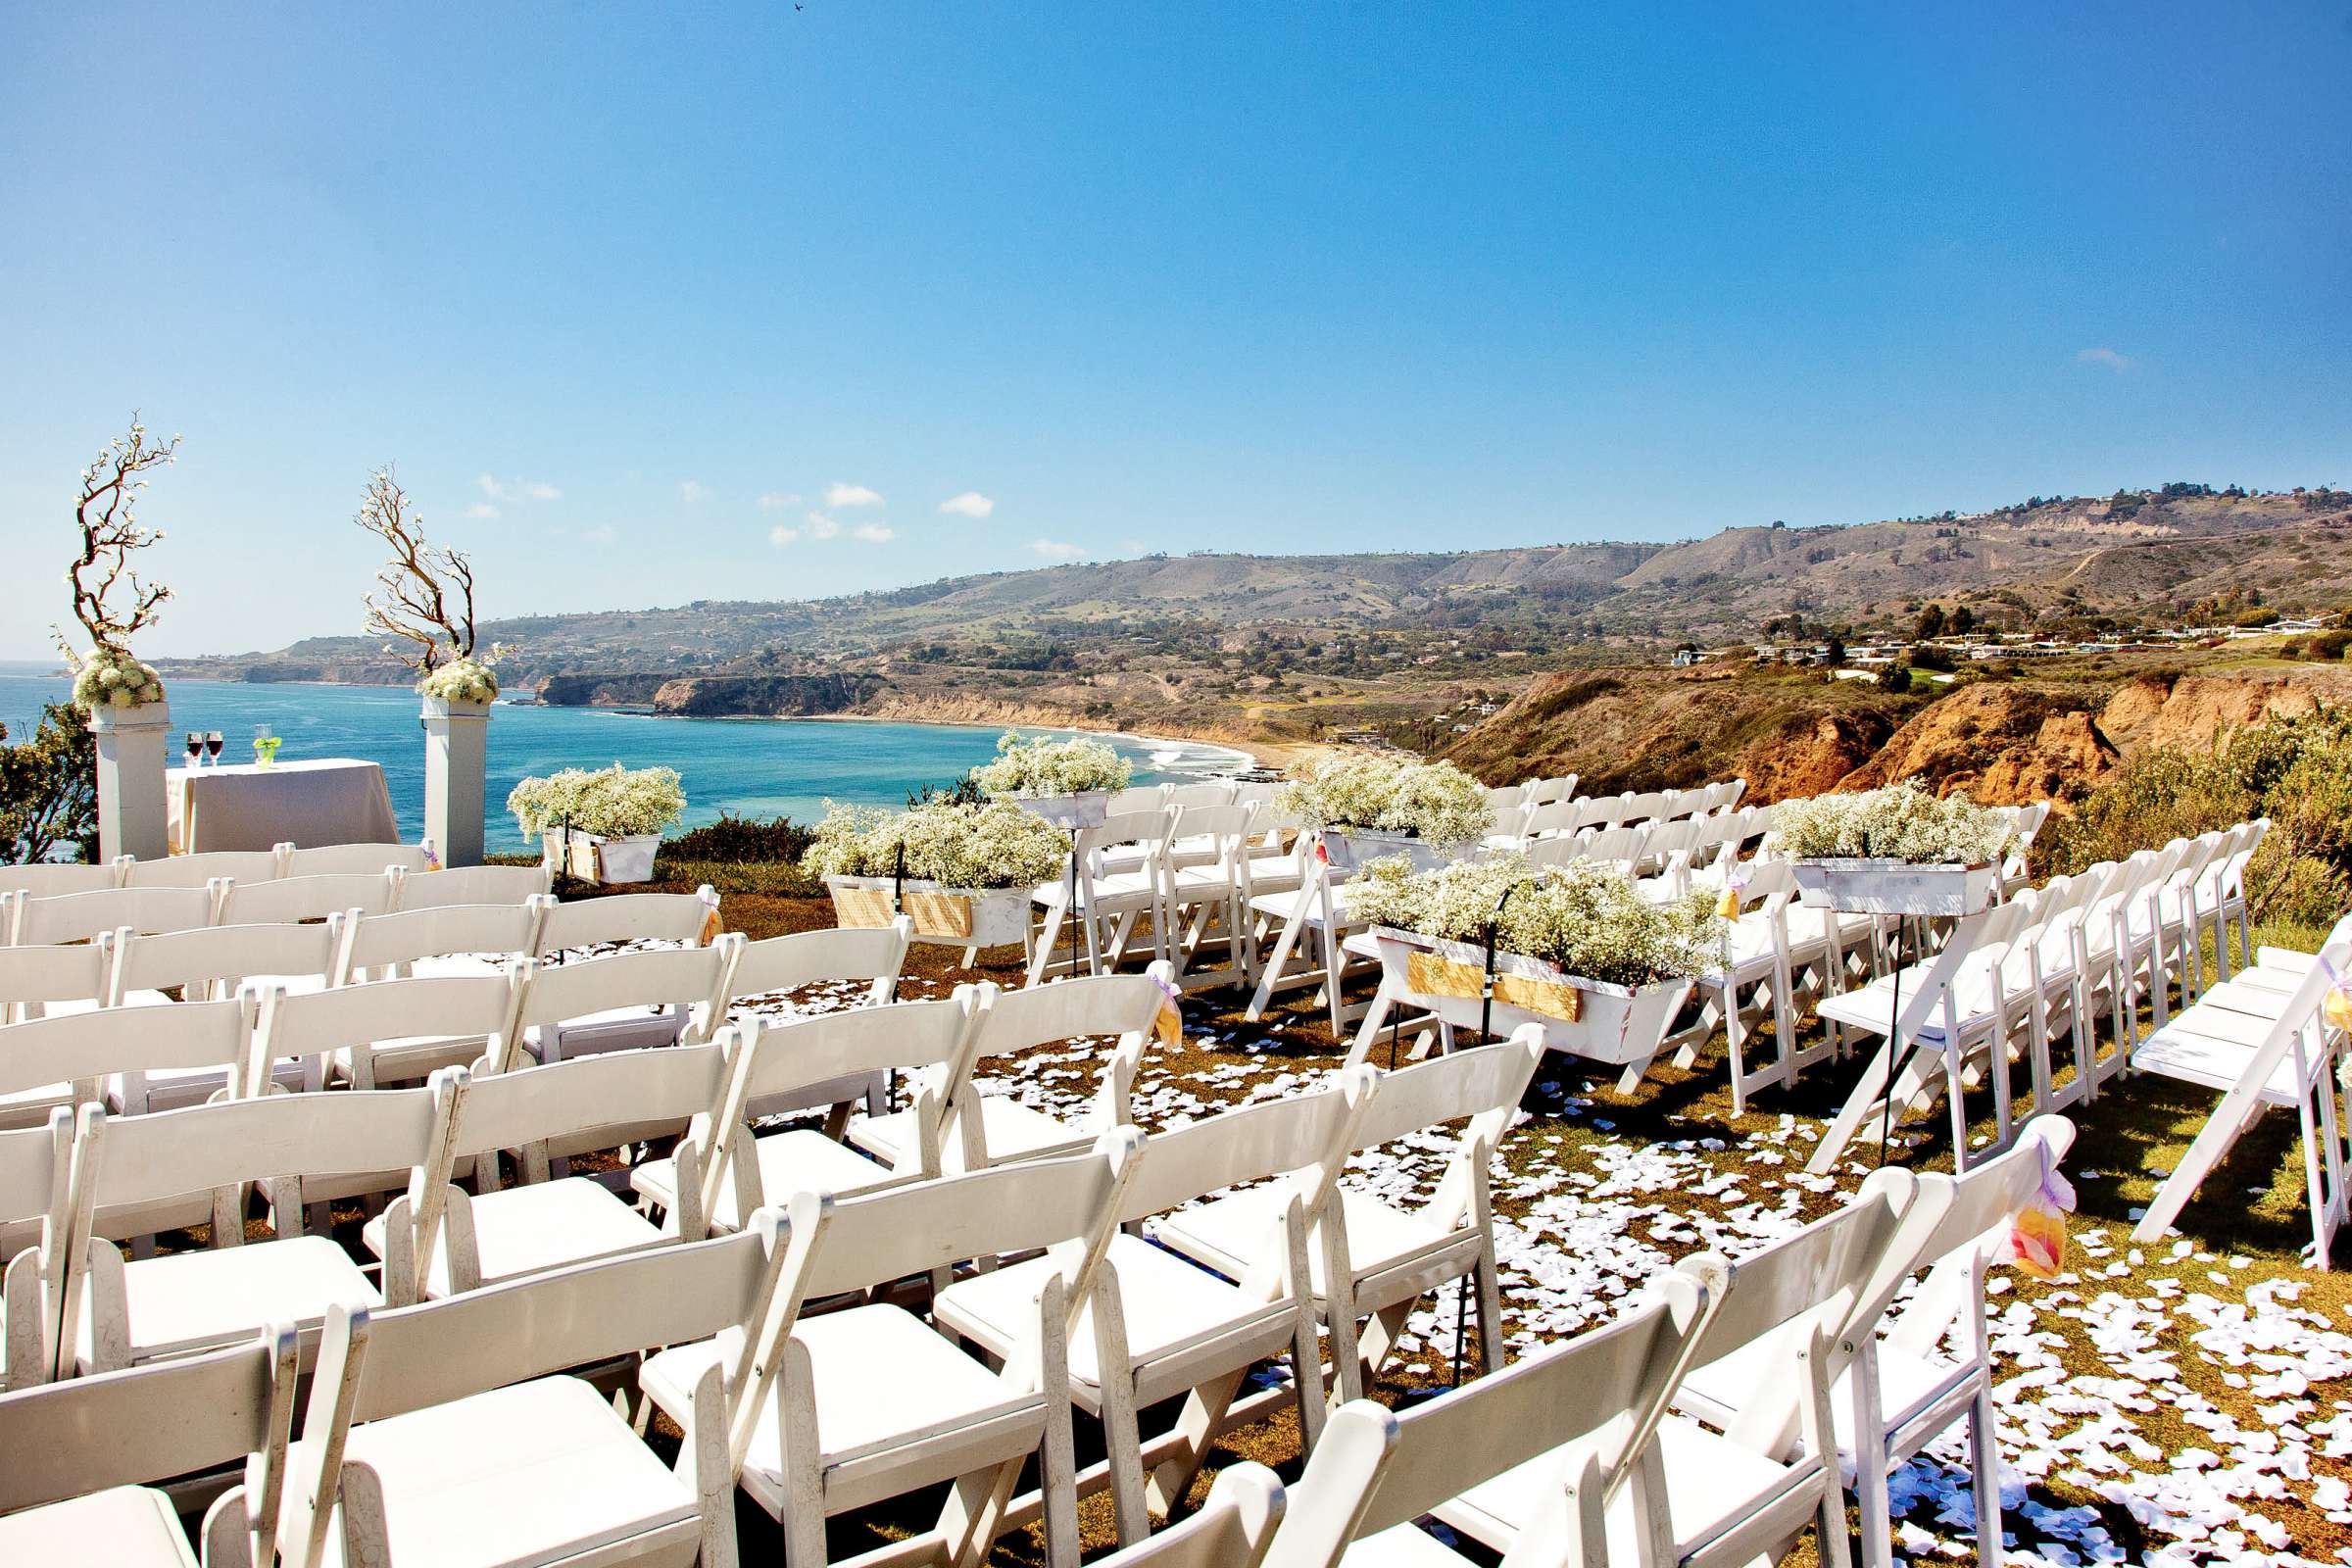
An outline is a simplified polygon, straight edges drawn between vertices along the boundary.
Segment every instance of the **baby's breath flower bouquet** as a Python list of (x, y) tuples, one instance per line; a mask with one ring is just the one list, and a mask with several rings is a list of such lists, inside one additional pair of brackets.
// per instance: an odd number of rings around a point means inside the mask
[(1125, 789), (1132, 778), (1133, 764), (1104, 743), (1076, 738), (1056, 742), (1041, 736), (1025, 742), (1009, 730), (999, 738), (997, 759), (972, 770), (972, 780), (993, 799), (1028, 799), (1060, 797)]
[(1888, 859), (1919, 865), (1979, 865), (1994, 860), (2004, 853), (2013, 832), (2005, 815), (1972, 804), (1963, 793), (1938, 799), (1911, 780), (1885, 788), (1852, 794), (1834, 794), (1784, 804), (1775, 821), (1782, 851), (1793, 859)]
[(803, 862), (805, 870), (821, 877), (891, 877), (898, 873), (956, 889), (1030, 889), (1061, 875), (1069, 840), (1027, 810), (1002, 801), (973, 805), (935, 800), (902, 812), (831, 803)]
[(508, 645), (498, 644), (486, 653), (453, 660), (426, 672), (416, 686), (420, 695), (449, 702), (488, 704), (495, 702), (500, 690), (495, 666), (511, 650)]
[(679, 772), (667, 767), (629, 769), (616, 762), (605, 770), (566, 768), (548, 776), (522, 779), (509, 796), (508, 808), (515, 813), (519, 829), (526, 835), (540, 835), (568, 825), (573, 830), (607, 839), (656, 836), (681, 818), (686, 803)]
[(93, 712), (101, 709), (124, 710), (165, 700), (164, 686), (156, 670), (124, 650), (100, 645), (81, 657), (74, 674), (72, 693), (74, 705)]
[(1349, 915), (1383, 926), (1450, 942), (1483, 947), (1492, 920), (1496, 950), (1537, 960), (1577, 979), (1631, 989), (1701, 975), (1720, 964), (1726, 927), (1714, 911), (1715, 899), (1703, 890), (1662, 906), (1644, 901), (1628, 878), (1613, 869), (1590, 861), (1540, 867), (1509, 855), (1415, 873), (1403, 856), (1375, 860), (1348, 887)]
[(1343, 758), (1324, 763), (1309, 776), (1287, 785), (1277, 804), (1311, 828), (1412, 836), (1434, 847), (1450, 848), (1477, 841), (1492, 825), (1493, 814), (1482, 786), (1451, 763), (1415, 762), (1377, 757)]

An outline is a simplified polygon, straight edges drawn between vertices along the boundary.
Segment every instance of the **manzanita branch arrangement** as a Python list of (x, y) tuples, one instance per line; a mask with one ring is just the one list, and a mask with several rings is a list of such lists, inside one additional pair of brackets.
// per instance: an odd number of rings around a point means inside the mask
[(393, 559), (377, 573), (375, 590), (365, 598), (364, 631), (391, 638), (382, 651), (419, 675), (417, 689), (424, 695), (450, 701), (489, 703), (498, 695), (495, 666), (511, 650), (503, 644), (477, 654), (474, 572), (466, 553), (428, 542), (419, 517), (388, 466), (370, 474), (356, 525), (387, 542)]
[(73, 699), (83, 710), (127, 709), (164, 700), (164, 688), (156, 671), (130, 654), (129, 638), (155, 622), (172, 590), (143, 578), (134, 566), (138, 554), (164, 539), (163, 531), (143, 528), (135, 516), (139, 494), (149, 486), (148, 471), (172, 464), (180, 438), (156, 443), (134, 413), (129, 429), (82, 470), (74, 514), (81, 548), (66, 573), (74, 615), (92, 644), (87, 653), (78, 653), (61, 629), (57, 634), (60, 648), (74, 670)]

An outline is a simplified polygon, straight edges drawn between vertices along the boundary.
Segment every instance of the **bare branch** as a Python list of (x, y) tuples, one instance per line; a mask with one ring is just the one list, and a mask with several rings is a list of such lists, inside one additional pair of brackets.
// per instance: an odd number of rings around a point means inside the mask
[(429, 544), (389, 466), (370, 476), (357, 524), (389, 544), (394, 558), (376, 576), (377, 591), (367, 597), (364, 630), (413, 645), (409, 653), (387, 645), (386, 652), (406, 666), (425, 675), (443, 663), (473, 657), (476, 638), (473, 572), (468, 558), (462, 552)]
[[(130, 637), (155, 622), (172, 595), (170, 587), (147, 584), (131, 566), (135, 554), (162, 540), (163, 532), (141, 528), (136, 519), (135, 497), (146, 485), (145, 472), (173, 463), (179, 437), (165, 443), (152, 442), (135, 413), (127, 433), (111, 444), (83, 472), (74, 514), (81, 547), (68, 572), (75, 617), (97, 648), (126, 654)], [(116, 603), (115, 589), (126, 581), (129, 598), (127, 606)]]

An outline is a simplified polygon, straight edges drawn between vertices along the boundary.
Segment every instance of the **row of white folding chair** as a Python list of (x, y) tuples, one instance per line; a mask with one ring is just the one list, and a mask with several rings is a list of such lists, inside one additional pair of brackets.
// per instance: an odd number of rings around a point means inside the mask
[(368, 914), (466, 904), (515, 903), (546, 895), (545, 874), (540, 868), (485, 866), (410, 875), (395, 868), (380, 872), (309, 875), (249, 883), (217, 877), (193, 887), (128, 887), (51, 896), (0, 895), (0, 927), (13, 945), (39, 945), (91, 940), (101, 933), (126, 928), (144, 932), (167, 932), (219, 924), (289, 923), (356, 909)]
[(1141, 810), (1108, 812), (1101, 824), (1075, 830), (1070, 869), (1053, 884), (1033, 889), (1032, 902), (1040, 916), (1028, 934), (1026, 983), (1035, 986), (1054, 974), (1102, 973), (1125, 960), (1143, 923), (1150, 923), (1152, 958), (1166, 958), (1169, 920), (1165, 893), (1166, 868), (1175, 829), (1175, 812), (1155, 803)]
[(0, 866), (0, 893), (24, 893), (41, 897), (131, 887), (202, 888), (218, 876), (249, 882), (315, 874), (378, 873), (396, 865), (409, 872), (423, 872), (435, 863), (430, 845), (369, 844), (299, 849), (285, 842), (267, 851), (202, 853), (143, 860), (127, 855), (100, 864), (43, 863)]

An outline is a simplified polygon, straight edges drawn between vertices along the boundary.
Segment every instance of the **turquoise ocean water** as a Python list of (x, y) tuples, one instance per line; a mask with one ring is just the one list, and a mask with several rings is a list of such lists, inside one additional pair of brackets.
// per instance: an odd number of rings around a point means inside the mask
[[(918, 786), (949, 783), (992, 755), (1000, 729), (855, 721), (672, 718), (623, 711), (501, 704), (488, 729), (489, 845), (494, 852), (526, 848), (502, 803), (517, 779), (570, 765), (668, 765), (680, 770), (689, 802), (686, 825), (710, 821), (720, 812), (815, 820), (825, 799), (897, 807)], [(280, 759), (341, 757), (371, 759), (383, 767), (404, 839), (419, 836), (422, 810), (423, 743), (416, 697), (407, 689), (174, 680), (169, 686), (177, 765), (180, 731), (220, 729), (225, 738), (222, 761), (251, 761), (255, 725), (268, 723), (282, 740)], [(1136, 763), (1138, 783), (1228, 772), (1249, 762), (1240, 753), (1202, 743), (1113, 737), (1111, 743)], [(43, 703), (65, 697), (66, 680), (25, 665), (0, 665), (0, 719), (12, 741), (30, 737)]]

